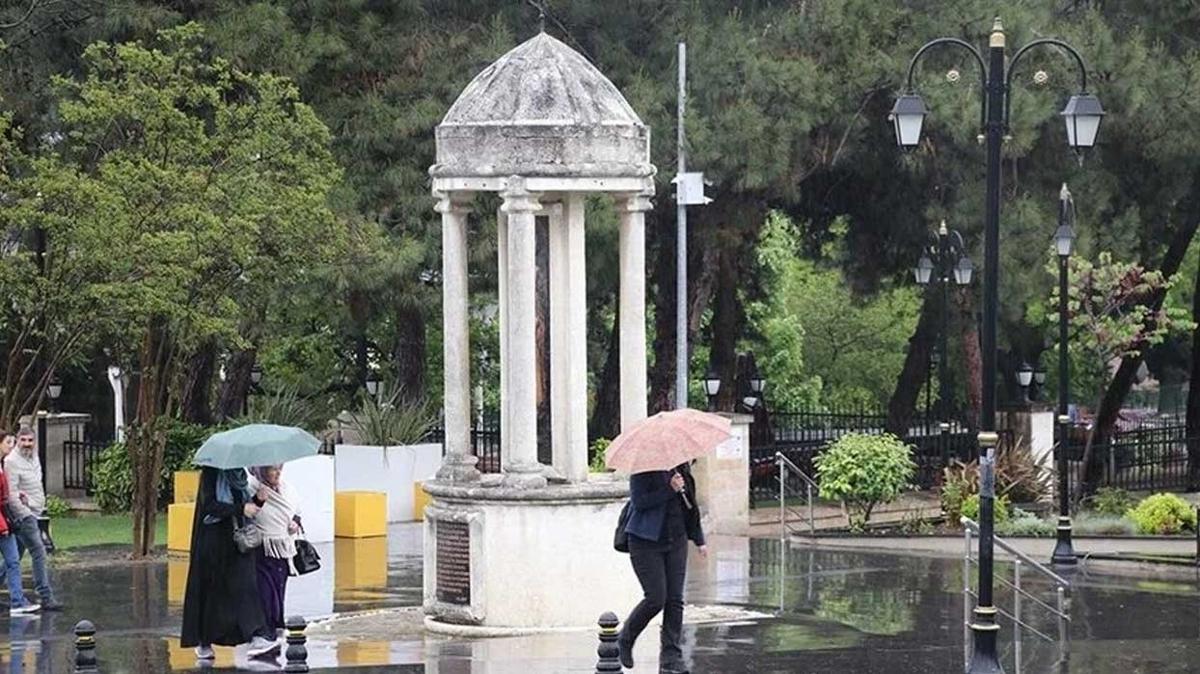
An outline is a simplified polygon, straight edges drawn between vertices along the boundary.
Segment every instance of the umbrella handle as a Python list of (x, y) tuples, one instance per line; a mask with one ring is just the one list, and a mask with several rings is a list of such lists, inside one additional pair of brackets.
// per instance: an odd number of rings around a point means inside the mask
[(686, 493), (686, 488), (678, 493), (681, 496), (686, 507), (690, 510), (693, 508), (692, 504)]

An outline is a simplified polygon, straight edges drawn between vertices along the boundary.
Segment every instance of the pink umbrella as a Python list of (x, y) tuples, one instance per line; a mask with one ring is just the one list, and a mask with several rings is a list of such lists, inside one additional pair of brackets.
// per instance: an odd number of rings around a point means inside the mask
[(667, 470), (709, 454), (732, 436), (730, 419), (692, 409), (681, 409), (657, 414), (637, 424), (617, 437), (606, 451), (605, 460), (608, 468), (630, 474)]

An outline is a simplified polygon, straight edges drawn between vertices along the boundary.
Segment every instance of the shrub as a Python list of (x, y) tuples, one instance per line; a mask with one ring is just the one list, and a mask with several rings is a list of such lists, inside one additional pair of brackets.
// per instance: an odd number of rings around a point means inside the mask
[(385, 447), (416, 444), (425, 441), (435, 424), (435, 417), (426, 401), (408, 401), (401, 395), (402, 391), (397, 390), (392, 396), (384, 400), (378, 400), (372, 396), (367, 396), (358, 411), (351, 414), (351, 419), (358, 432), (360, 441), (367, 445), (381, 446)]
[(1019, 517), (1016, 510), (1013, 517), (1004, 521), (998, 521), (996, 527), (997, 533), (1003, 536), (1027, 536), (1048, 537), (1056, 534), (1056, 527), (1055, 523), (1039, 518), (1028, 513), (1020, 513)]
[(859, 529), (866, 525), (874, 508), (879, 504), (893, 501), (907, 487), (915, 469), (910, 447), (892, 435), (848, 434), (840, 438), (815, 459), (821, 497), (842, 502), (852, 529)]
[(997, 493), (1007, 496), (1011, 502), (1024, 503), (1037, 503), (1052, 494), (1053, 482), (1053, 472), (1038, 463), (1029, 444), (1022, 439), (1017, 441), (1013, 447), (1005, 448), (998, 452), (995, 465)]
[(1086, 512), (1081, 514), (1073, 520), (1072, 525), (1074, 533), (1081, 534), (1111, 536), (1129, 536), (1137, 533), (1137, 527), (1132, 521), (1122, 516), (1100, 515)]
[(296, 427), (318, 431), (324, 428), (331, 414), (328, 405), (323, 405), (320, 401), (307, 399), (301, 396), (297, 387), (286, 386), (280, 389), (269, 392), (263, 395), (251, 396), (248, 401), (248, 413), (238, 418), (234, 425), (238, 426), (253, 423), (263, 423)]
[[(123, 443), (114, 443), (102, 451), (92, 467), (93, 485), (93, 497), (98, 507), (105, 513), (124, 513), (130, 511), (133, 485), (132, 471), (127, 449)], [(219, 431), (222, 427), (210, 427), (174, 421), (167, 426), (163, 465), (159, 490), (158, 504), (161, 509), (173, 500), (173, 484), (172, 475), (175, 471), (193, 469), (192, 458), (203, 442), (212, 434)]]
[(1147, 497), (1134, 508), (1128, 511), (1127, 515), (1135, 524), (1139, 533), (1157, 535), (1181, 534), (1186, 529), (1195, 529), (1197, 525), (1197, 517), (1195, 509), (1185, 500), (1174, 494), (1160, 493)]
[(597, 473), (609, 472), (605, 462), (605, 452), (611, 444), (611, 440), (606, 438), (598, 438), (591, 443), (589, 450), (590, 459), (589, 466), (590, 472)]
[[(973, 494), (963, 501), (961, 515), (978, 523), (980, 518), (980, 496), (977, 494)], [(994, 502), (994, 521), (997, 526), (1010, 519), (1010, 503), (1007, 496), (998, 496)]]
[(1088, 501), (1088, 509), (1101, 515), (1121, 517), (1136, 505), (1136, 501), (1130, 493), (1123, 489), (1111, 487), (1102, 487)]
[(70, 514), (72, 509), (69, 503), (61, 497), (56, 495), (48, 495), (46, 500), (45, 509), (46, 514), (52, 518), (57, 518), (64, 517)]
[(958, 522), (962, 514), (963, 503), (971, 495), (977, 492), (977, 482), (972, 480), (972, 476), (951, 466), (944, 469), (944, 477), (940, 497), (942, 508), (948, 519), (952, 522)]

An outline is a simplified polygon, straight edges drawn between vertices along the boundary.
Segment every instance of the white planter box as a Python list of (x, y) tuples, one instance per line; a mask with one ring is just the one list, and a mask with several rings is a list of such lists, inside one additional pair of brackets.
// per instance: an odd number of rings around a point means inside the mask
[(338, 445), (335, 451), (337, 491), (372, 491), (388, 494), (388, 523), (412, 521), (416, 519), (414, 511), (414, 485), (432, 478), (440, 466), (442, 451), (441, 444), (423, 444), (417, 445), (388, 447), (351, 445)]
[(317, 455), (289, 462), (284, 465), (282, 478), (294, 488), (300, 499), (299, 508), (306, 536), (310, 542), (317, 543), (332, 542), (334, 538), (334, 457), (326, 455)]

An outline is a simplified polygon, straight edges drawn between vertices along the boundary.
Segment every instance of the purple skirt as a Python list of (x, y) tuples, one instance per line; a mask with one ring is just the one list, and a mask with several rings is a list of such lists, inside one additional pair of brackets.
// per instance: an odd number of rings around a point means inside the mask
[(258, 590), (265, 620), (267, 627), (273, 630), (282, 629), (284, 625), (284, 603), (289, 570), (288, 560), (269, 557), (265, 556), (262, 548), (258, 548), (256, 564)]

